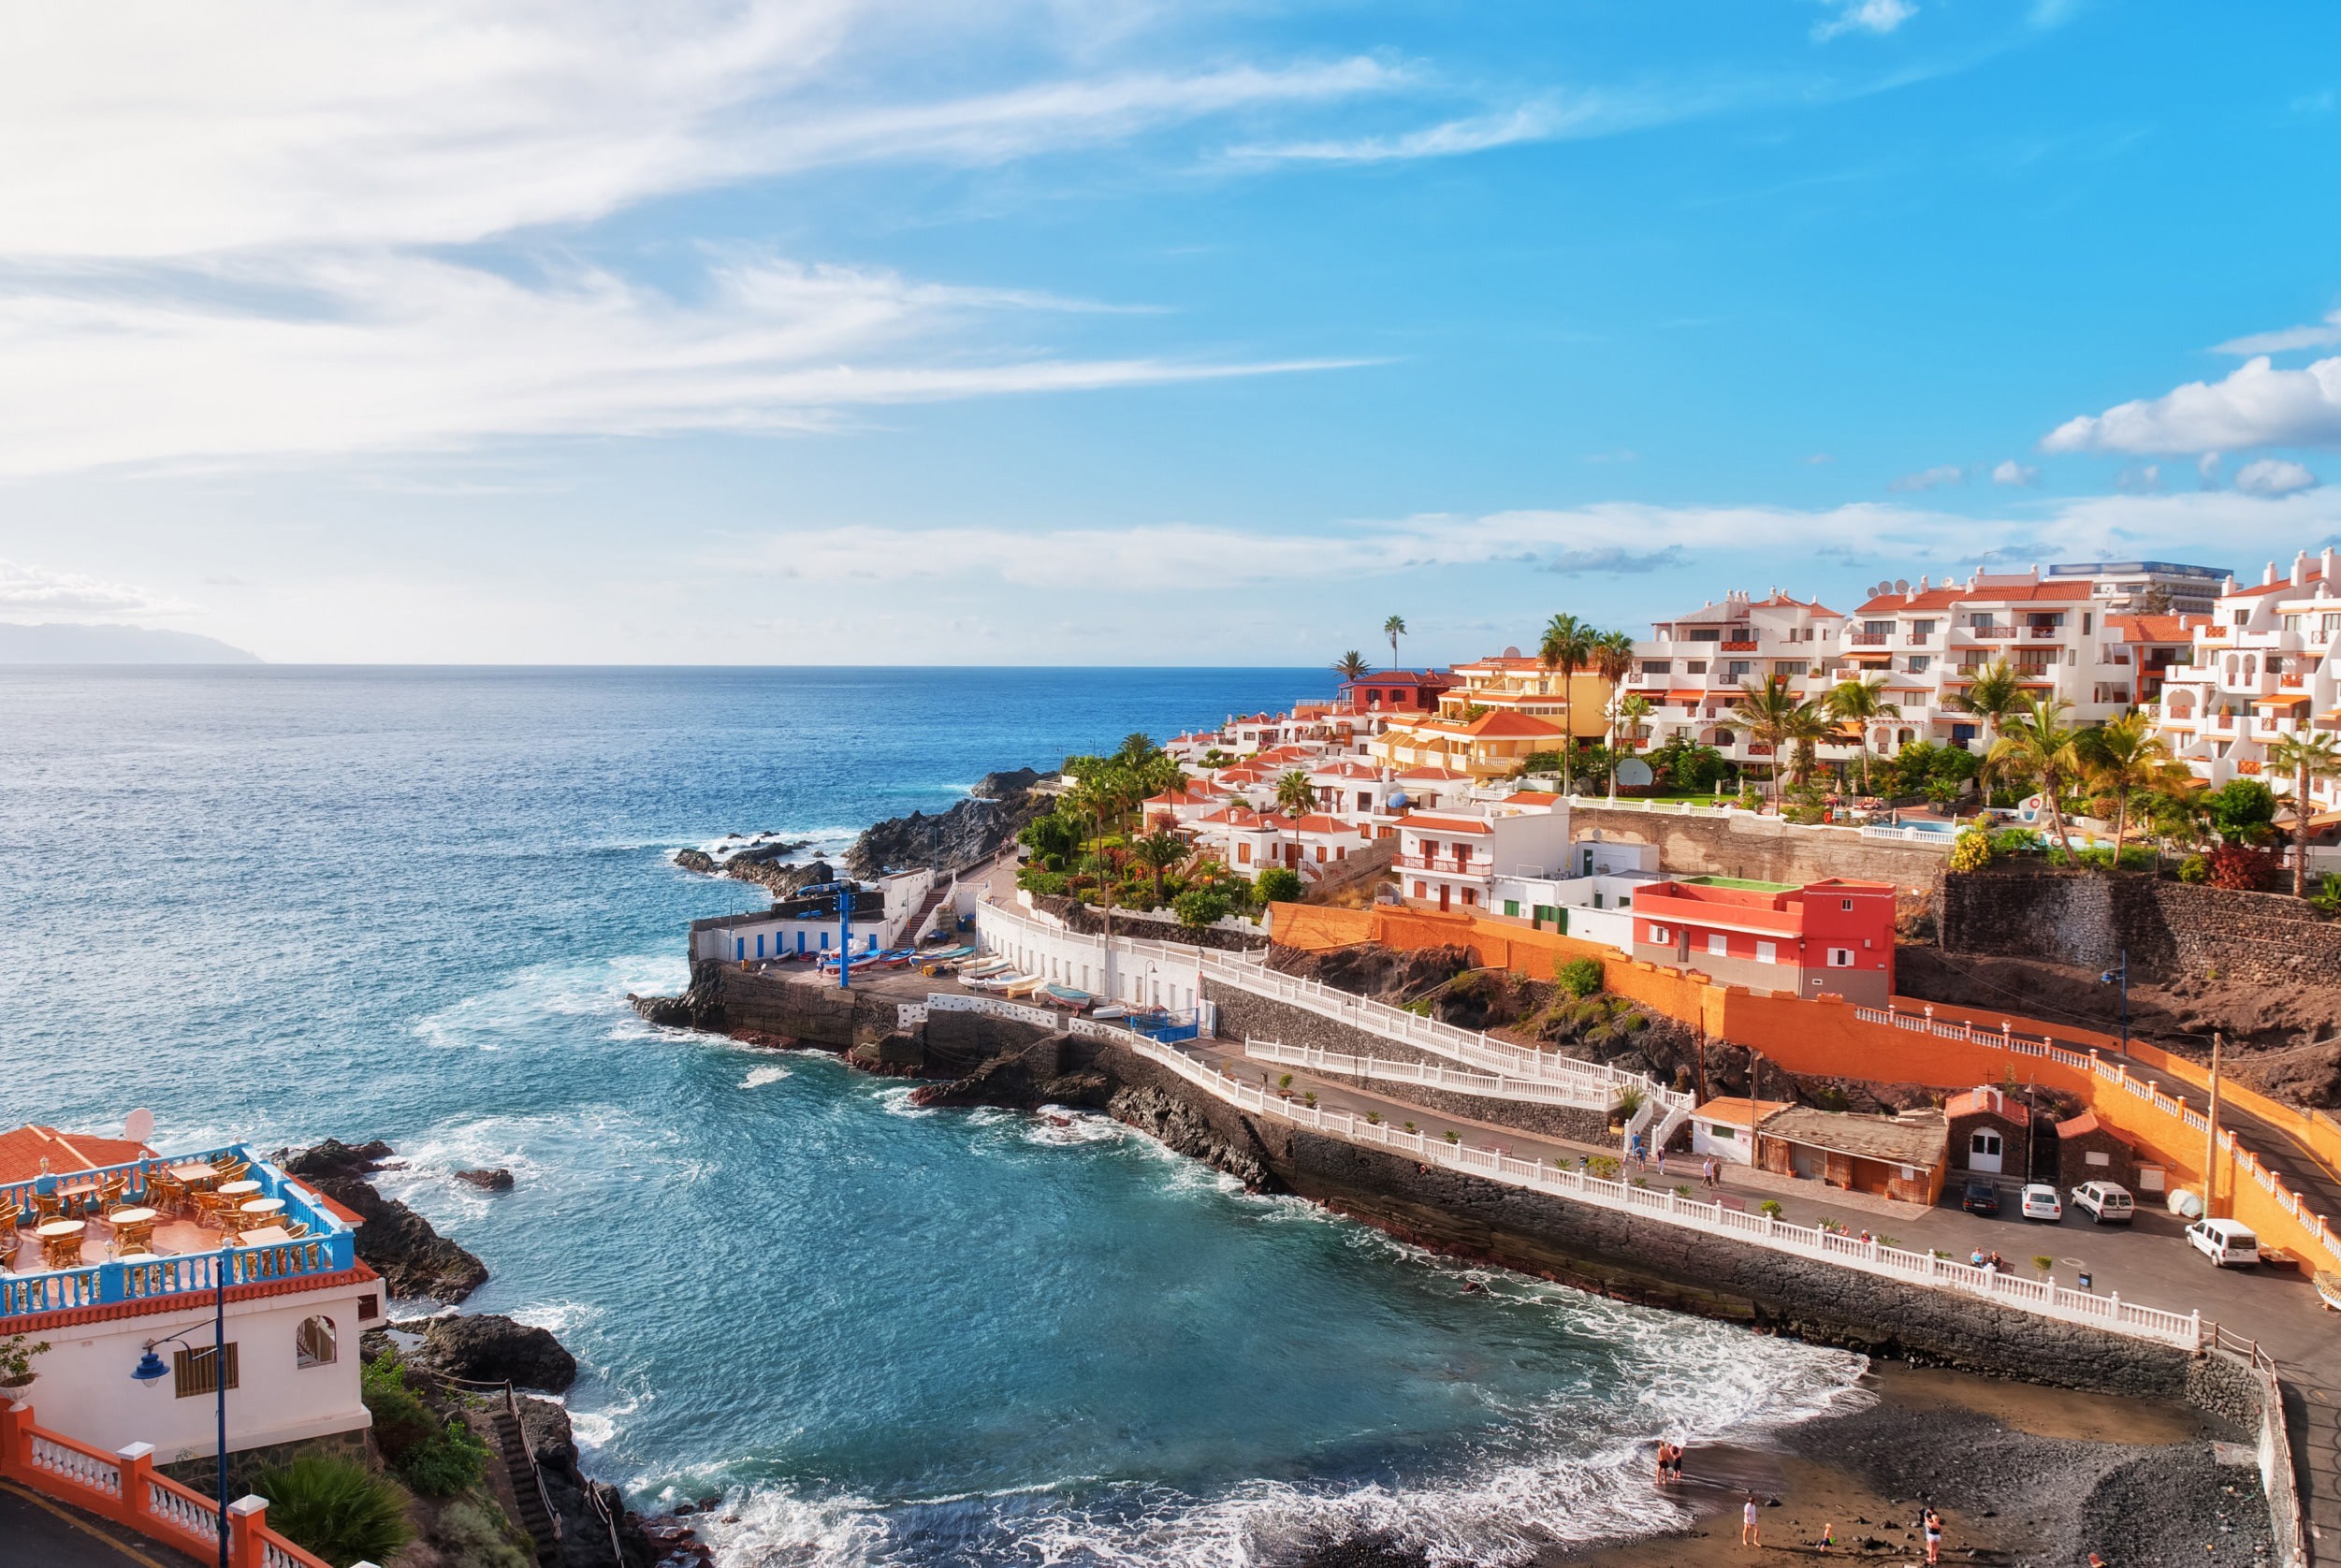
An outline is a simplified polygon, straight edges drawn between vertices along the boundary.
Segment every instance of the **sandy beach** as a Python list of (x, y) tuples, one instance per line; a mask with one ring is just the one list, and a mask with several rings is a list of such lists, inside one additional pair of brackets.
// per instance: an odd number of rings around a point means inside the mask
[[(2112, 1398), (1881, 1363), (1863, 1379), (1875, 1401), (1864, 1410), (1788, 1429), (1768, 1445), (1694, 1450), (1687, 1459), (1681, 1500), (1701, 1511), (1699, 1521), (1680, 1532), (1589, 1549), (1549, 1550), (1537, 1558), (1538, 1568), (1697, 1568), (1791, 1556), (1898, 1564), (1926, 1561), (1918, 1516), (1929, 1502), (1944, 1515), (1943, 1563), (2083, 1565), (2093, 1549), (2113, 1568), (2155, 1568), (2163, 1564), (2243, 1565), (2264, 1560), (2268, 1512), (2253, 1468), (2219, 1464), (2216, 1444), (2242, 1442), (2246, 1435), (2189, 1406)], [(1750, 1490), (1759, 1497), (1760, 1547), (1740, 1544), (1740, 1506)], [(1819, 1545), (1833, 1524), (1835, 1549)]]

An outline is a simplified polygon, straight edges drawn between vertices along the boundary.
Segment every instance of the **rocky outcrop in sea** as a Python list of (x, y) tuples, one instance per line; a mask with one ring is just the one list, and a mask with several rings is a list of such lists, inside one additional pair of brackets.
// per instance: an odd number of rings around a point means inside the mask
[(426, 1299), (450, 1304), (460, 1302), (488, 1279), (488, 1270), (475, 1255), (438, 1234), (429, 1222), (400, 1201), (384, 1197), (366, 1177), (380, 1169), (395, 1151), (379, 1140), (356, 1147), (328, 1139), (307, 1151), (279, 1151), (275, 1160), (284, 1169), (361, 1217), (355, 1238), (356, 1256), (383, 1276), (386, 1290), (393, 1298)]
[(941, 872), (961, 871), (993, 858), (1012, 842), (1023, 827), (1053, 807), (1053, 798), (1033, 788), (1043, 776), (1030, 768), (987, 774), (975, 784), (968, 798), (934, 816), (918, 812), (875, 824), (862, 834), (843, 858), (847, 872), (866, 878), (887, 872), (926, 868)]

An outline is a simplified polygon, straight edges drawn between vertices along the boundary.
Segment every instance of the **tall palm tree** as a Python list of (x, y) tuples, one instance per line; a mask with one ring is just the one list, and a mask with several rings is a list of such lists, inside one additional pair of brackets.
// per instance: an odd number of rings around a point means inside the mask
[(1864, 794), (1870, 793), (1871, 776), (1868, 725), (1880, 718), (1899, 718), (1899, 706), (1881, 696), (1886, 686), (1883, 675), (1842, 680), (1829, 691), (1823, 702), (1830, 715), (1839, 720), (1854, 724), (1858, 728)]
[(2085, 774), (2086, 766), (2074, 729), (2063, 720), (2070, 704), (2059, 698), (2027, 697), (2018, 711), (1999, 722), (1999, 733), (1985, 760), (1994, 765), (2012, 764), (2037, 780), (2048, 806), (2056, 837), (2068, 862), (2073, 856), (2060, 800), (2066, 786)]
[(1407, 626), (1403, 617), (1393, 614), (1387, 617), (1382, 629), (1390, 643), (1394, 668), (1398, 661), (1398, 641), (1401, 636), (1407, 633)]
[(1289, 815), (1297, 817), (1308, 814), (1316, 803), (1316, 791), (1307, 773), (1298, 768), (1285, 773), (1278, 781), (1276, 798), (1279, 805)]
[(1351, 650), (1345, 653), (1332, 666), (1333, 670), (1346, 681), (1353, 682), (1362, 679), (1372, 669), (1358, 650)]
[(2341, 776), (2341, 748), (2331, 734), (2298, 733), (2284, 737), (2268, 748), (2268, 768), (2292, 774), (2292, 808), (2294, 820), (2293, 897), (2305, 897), (2306, 850), (2312, 814), (2309, 791), (2311, 778)]
[(1184, 860), (1189, 851), (1189, 846), (1175, 833), (1166, 828), (1156, 830), (1137, 840), (1131, 847), (1132, 855), (1152, 872), (1155, 899), (1158, 905), (1162, 898), (1162, 878), (1165, 870)]
[(1612, 700), (1610, 706), (1610, 721), (1606, 738), (1606, 747), (1611, 757), (1609, 775), (1609, 797), (1614, 802), (1616, 798), (1618, 753), (1621, 729), (1629, 732), (1638, 728), (1641, 720), (1652, 711), (1652, 704), (1647, 697), (1630, 692)]
[(1796, 703), (1785, 717), (1781, 739), (1791, 748), (1793, 779), (1801, 787), (1810, 779), (1816, 762), (1817, 746), (1833, 733), (1833, 726), (1820, 704), (1811, 700), (1803, 700)]
[(2141, 713), (2131, 711), (2086, 734), (2079, 747), (2090, 785), (2115, 796), (2116, 806), (2115, 863), (2117, 869), (2134, 792), (2169, 789), (2183, 779), (2191, 782), (2191, 772), (2173, 759), (2166, 744), (2154, 733), (2150, 721)]
[(1770, 748), (1772, 758), (1771, 782), (1774, 806), (1778, 811), (1783, 767), (1781, 749), (1789, 741), (1791, 731), (1800, 727), (1797, 708), (1811, 706), (1796, 699), (1786, 677), (1776, 674), (1760, 683), (1743, 682), (1743, 696), (1735, 705), (1734, 716), (1754, 740)]
[(1564, 709), (1562, 754), (1564, 794), (1573, 792), (1574, 713), (1572, 686), (1574, 675), (1592, 661), (1596, 632), (1592, 627), (1567, 613), (1555, 614), (1547, 624), (1540, 643), (1538, 660), (1548, 672), (1561, 673)]
[[(2002, 654), (1985, 666), (1955, 702), (1958, 707), (1985, 720), (1989, 725), (1991, 741), (1995, 747), (2010, 716), (2018, 712), (2027, 700), (2019, 675)], [(1986, 747), (1984, 767), (1979, 770), (1979, 789), (1986, 791), (1993, 774), (1992, 747)]]

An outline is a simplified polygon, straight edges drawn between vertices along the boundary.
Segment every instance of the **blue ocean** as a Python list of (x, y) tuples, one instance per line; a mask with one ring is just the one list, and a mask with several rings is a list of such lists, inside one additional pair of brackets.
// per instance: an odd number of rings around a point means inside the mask
[[(758, 905), (757, 889), (678, 871), (675, 849), (765, 830), (840, 847), (873, 819), (947, 807), (981, 775), (1329, 692), (1330, 675), (1288, 670), (506, 670), (262, 668), (0, 670), (0, 1115), (103, 1131), (147, 1106), (163, 1145), (386, 1138), (409, 1164), (384, 1183), (486, 1259), (494, 1276), (468, 1305), (554, 1328), (587, 1368), (569, 1401), (589, 1469), (649, 1505), (720, 1492), (731, 1521), (712, 1527), (727, 1565), (1272, 1563), (1320, 1532), (1390, 1527), (1458, 1562), (1651, 1529), (1674, 1517), (1649, 1490), (1634, 1445), (1662, 1430), (1713, 1440), (1805, 1417), (1846, 1396), (1857, 1360), (1500, 1275), (1467, 1296), (1458, 1270), (1291, 1199), (1254, 1197), (1106, 1121), (911, 1108), (906, 1085), (855, 1076), (822, 1055), (762, 1052), (642, 1024), (623, 997), (680, 987), (687, 921)], [(510, 1167), (516, 1189), (487, 1196), (450, 1178), (478, 1164)]]

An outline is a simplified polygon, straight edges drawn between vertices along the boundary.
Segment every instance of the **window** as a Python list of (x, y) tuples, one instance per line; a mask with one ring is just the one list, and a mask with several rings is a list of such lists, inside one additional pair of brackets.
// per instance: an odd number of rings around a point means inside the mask
[(2110, 1154), (2101, 1151), (2087, 1151), (2085, 1154), (2085, 1164), (2093, 1167), (2110, 1167)]
[[(181, 1348), (175, 1352), (173, 1361), (175, 1397), (182, 1398), (214, 1395), (218, 1391), (217, 1360), (213, 1347), (208, 1345), (198, 1348)], [(225, 1387), (234, 1389), (240, 1387), (239, 1344), (229, 1342), (225, 1346)]]
[(1249, 864), (1252, 860), (1252, 845), (1248, 842), (1241, 842), (1237, 845), (1238, 852), (1238, 864)]
[(1920, 639), (1929, 639), (1935, 635), (1938, 622), (1932, 619), (1919, 619), (1912, 622), (1912, 636)]
[(1708, 673), (1708, 661), (1703, 660), (1687, 661), (1685, 664), (1685, 671), (1687, 675), (1703, 675)]
[(1647, 675), (1665, 675), (1671, 674), (1671, 660), (1647, 660), (1642, 662), (1642, 673)]
[(1466, 887), (1462, 892), (1462, 902), (1467, 906), (1476, 906), (1476, 891)]
[(379, 1314), (379, 1298), (372, 1294), (369, 1294), (357, 1299), (357, 1316), (361, 1321), (371, 1319)]
[(1931, 657), (1927, 655), (1915, 655), (1910, 657), (1908, 661), (1909, 673), (1918, 675), (1927, 673), (1930, 666)]
[(1775, 673), (1781, 675), (1795, 678), (1805, 677), (1809, 669), (1809, 661), (1790, 660), (1774, 661)]
[(1827, 965), (1831, 967), (1851, 967), (1854, 965), (1855, 958), (1854, 950), (1841, 948), (1832, 948), (1827, 951)]
[(1732, 661), (1727, 662), (1726, 676), (1733, 679), (1743, 679), (1751, 675), (1752, 668), (1752, 661)]
[(1648, 940), (1654, 944), (1666, 944), (1674, 940), (1669, 927), (1658, 924), (1652, 924), (1648, 929)]
[(1854, 901), (1849, 898), (1840, 900), (1840, 909), (1844, 912), (1852, 912), (1854, 907)]
[(1508, 918), (1518, 918), (1519, 910), (1519, 901), (1512, 899), (1505, 899), (1504, 903), (1504, 913)]
[(1694, 628), (1689, 633), (1688, 641), (1716, 643), (1722, 641), (1722, 632), (1720, 629), (1712, 628)]
[(1727, 956), (1728, 947), (1726, 936), (1721, 933), (1709, 933), (1708, 938), (1707, 951), (1712, 956)]
[(1763, 963), (1774, 963), (1778, 961), (1778, 953), (1777, 943), (1769, 940), (1758, 940), (1755, 945), (1757, 961)]
[(337, 1358), (337, 1335), (332, 1319), (319, 1314), (303, 1320), (296, 1331), (297, 1369), (333, 1364)]
[(1979, 1130), (1972, 1133), (1970, 1140), (1970, 1154), (1987, 1156), (1997, 1156), (2002, 1153), (2001, 1137), (1997, 1131)]
[(1721, 1140), (1736, 1140), (1737, 1132), (1735, 1127), (1720, 1124), (1710, 1124), (1708, 1130), (1710, 1138)]

